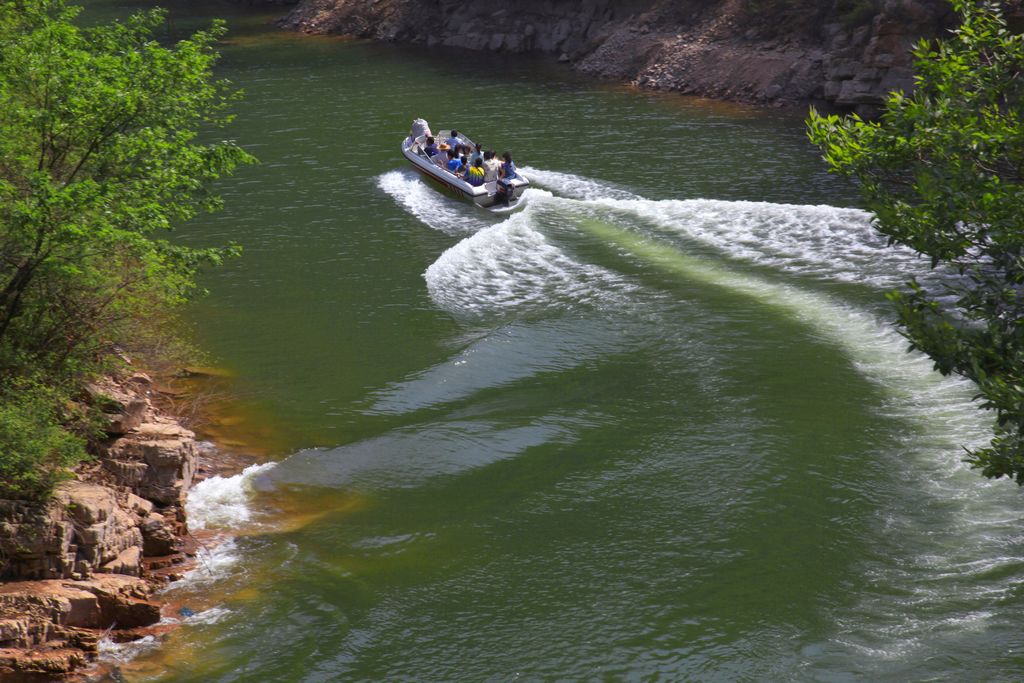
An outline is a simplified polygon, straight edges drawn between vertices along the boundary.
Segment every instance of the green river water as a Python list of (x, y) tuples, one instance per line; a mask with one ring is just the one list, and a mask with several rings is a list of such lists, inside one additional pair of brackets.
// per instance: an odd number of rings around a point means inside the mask
[[(179, 238), (195, 244), (241, 243), (245, 256), (205, 278), (212, 294), (193, 309), (199, 343), (236, 376), (232, 389), (258, 407), (262, 427), (275, 435), (270, 462), (198, 485), (190, 500), (192, 525), (235, 533), (166, 597), (195, 611), (161, 644), (107, 645), (104, 657), (129, 681), (1009, 681), (1024, 678), (1024, 542), (1020, 495), (1012, 484), (987, 482), (960, 462), (962, 445), (985, 443), (990, 431), (965, 384), (937, 376), (922, 357), (906, 354), (882, 294), (926, 266), (875, 236), (850, 187), (829, 176), (803, 136), (801, 116), (645, 92), (583, 79), (549, 61), (295, 36), (274, 31), (265, 15), (198, 2), (172, 6), (172, 30), (183, 33), (216, 14), (232, 24), (220, 71), (248, 92), (231, 133), (263, 161), (221, 184), (227, 209), (179, 228)], [(398, 146), (416, 116), (511, 151), (535, 187), (514, 213), (493, 213), (443, 197), (408, 169)], [(128, 4), (93, 0), (87, 17), (101, 19), (124, 12)]]

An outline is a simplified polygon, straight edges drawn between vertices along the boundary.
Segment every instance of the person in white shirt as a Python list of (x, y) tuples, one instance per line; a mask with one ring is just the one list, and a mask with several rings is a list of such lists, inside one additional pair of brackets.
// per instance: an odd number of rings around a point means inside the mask
[(439, 167), (446, 168), (448, 160), (448, 155), (447, 153), (450, 148), (446, 143), (438, 146), (437, 152), (431, 157), (431, 161)]
[(484, 153), (484, 183), (493, 182), (497, 180), (501, 163), (496, 157), (495, 152), (491, 150), (489, 150)]

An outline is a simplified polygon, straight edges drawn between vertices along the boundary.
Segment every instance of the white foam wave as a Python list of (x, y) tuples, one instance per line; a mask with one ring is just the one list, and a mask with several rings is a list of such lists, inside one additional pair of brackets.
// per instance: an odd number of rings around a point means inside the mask
[(101, 638), (98, 644), (98, 653), (100, 662), (123, 664), (160, 646), (160, 640), (152, 635), (148, 635), (133, 641), (118, 643), (107, 637)]
[[(969, 434), (971, 442), (985, 438), (988, 432), (981, 424), (976, 411), (966, 409), (972, 402), (969, 382), (943, 378), (933, 371), (931, 361), (919, 353), (906, 354), (906, 342), (890, 325), (871, 314), (829, 295), (745, 273), (733, 271), (718, 264), (690, 256), (677, 247), (651, 239), (634, 231), (607, 221), (582, 221), (580, 226), (601, 238), (618, 241), (626, 250), (663, 269), (740, 293), (804, 322), (827, 337), (835, 346), (843, 350), (860, 372), (886, 390), (893, 399), (893, 409), (921, 419), (930, 419), (937, 416), (943, 427), (937, 431), (945, 432), (949, 420), (955, 416), (966, 416), (962, 437)], [(944, 409), (937, 414), (933, 405), (926, 411), (918, 410), (924, 402), (936, 402)]]
[(860, 210), (831, 207), (709, 200), (657, 200), (604, 198), (593, 200), (598, 204), (632, 213), (653, 223), (662, 230), (709, 245), (729, 257), (832, 281), (862, 282), (886, 289), (897, 287), (913, 276), (929, 276), (929, 262), (909, 248), (897, 245), (889, 246), (886, 239), (873, 227), (871, 214)]
[(596, 203), (633, 213), (654, 223), (662, 229), (696, 239), (729, 257), (831, 280), (867, 283), (885, 289), (897, 287), (915, 275), (927, 283), (944, 275), (940, 272), (930, 271), (928, 261), (907, 247), (892, 245), (873, 227), (871, 214), (862, 210), (832, 207), (702, 199), (686, 200), (650, 200), (605, 182), (576, 175), (534, 168), (523, 168), (531, 181), (568, 198)]
[[(126, 642), (117, 642), (107, 636), (100, 639), (97, 649), (99, 661), (111, 665), (123, 665), (160, 647), (163, 640), (151, 634), (135, 640)], [(224, 607), (214, 607), (183, 618), (167, 617), (162, 618), (158, 625), (199, 624), (214, 624), (231, 614), (231, 610)]]
[(424, 273), (429, 293), (437, 305), (454, 313), (465, 315), (480, 315), (513, 310), (517, 312), (602, 305), (619, 293), (630, 290), (632, 286), (622, 277), (605, 268), (580, 262), (551, 242), (536, 228), (536, 204), (545, 197), (537, 193), (528, 208), (502, 223), (479, 232), (448, 249)]
[(186, 623), (191, 624), (215, 624), (227, 617), (232, 613), (230, 609), (221, 606), (217, 606), (196, 613), (186, 618)]
[(390, 171), (378, 177), (378, 187), (396, 200), (406, 211), (431, 228), (452, 235), (463, 235), (473, 233), (491, 225), (486, 219), (487, 214), (476, 207), (446, 196), (430, 187), (411, 172)]
[(572, 174), (529, 167), (524, 167), (521, 169), (531, 183), (552, 190), (565, 197), (583, 200), (609, 199), (624, 200), (640, 199), (639, 196), (627, 190), (596, 180)]
[(239, 474), (229, 477), (215, 476), (200, 482), (190, 490), (186, 503), (186, 510), (190, 526), (193, 530), (211, 528), (234, 528), (249, 522), (252, 517), (252, 510), (249, 504), (252, 480), (255, 476), (273, 467), (275, 462), (248, 466)]
[(1024, 564), (1018, 560), (1024, 537), (1018, 530), (1024, 519), (1015, 494), (1005, 483), (984, 481), (962, 461), (962, 446), (976, 449), (991, 438), (991, 420), (973, 402), (974, 385), (966, 380), (942, 377), (932, 369), (931, 361), (919, 353), (906, 353), (906, 341), (884, 320), (839, 298), (786, 282), (730, 269), (721, 262), (692, 256), (663, 235), (655, 237), (618, 213), (621, 224), (608, 220), (581, 218), (580, 227), (663, 270), (740, 293), (806, 323), (847, 356), (860, 373), (884, 390), (885, 399), (878, 411), (888, 418), (895, 417), (908, 425), (907, 437), (894, 453), (882, 454), (893, 471), (896, 490), (901, 480), (913, 481), (912, 504), (896, 493), (880, 541), (894, 544), (881, 560), (866, 563), (869, 585), (883, 587), (879, 592), (864, 591), (852, 613), (846, 608), (834, 617), (838, 627), (831, 643), (847, 650), (887, 660), (900, 660), (966, 628), (985, 629), (992, 616), (992, 604), (1010, 599), (1024, 577)]
[[(879, 412), (907, 423), (907, 439), (886, 456), (893, 471), (894, 498), (878, 528), (879, 559), (865, 559), (862, 569), (870, 587), (832, 616), (836, 627), (829, 646), (878, 660), (899, 660), (925, 647), (941, 648), (942, 639), (967, 629), (985, 630), (999, 616), (992, 606), (1009, 603), (1024, 580), (1022, 514), (1016, 492), (1004, 482), (987, 482), (963, 463), (961, 446), (979, 447), (991, 437), (990, 420), (975, 407), (971, 382), (938, 376), (925, 356), (906, 353), (906, 342), (887, 323), (860, 307), (784, 280), (786, 273), (893, 289), (914, 275), (932, 283), (947, 275), (930, 271), (926, 262), (908, 248), (890, 246), (875, 230), (868, 213), (854, 209), (695, 199), (652, 201), (595, 180), (557, 172), (523, 168), (530, 180), (564, 197), (541, 197), (504, 223), (479, 232), (448, 250), (425, 273), (433, 300), (449, 310), (472, 313), (500, 309), (546, 308), (600, 300), (606, 291), (622, 292), (623, 278), (615, 272), (579, 261), (544, 236), (554, 234), (540, 220), (546, 213), (565, 213), (568, 223), (586, 214), (597, 216), (605, 228), (591, 226), (599, 239), (615, 241), (638, 257), (681, 276), (738, 292), (803, 322), (845, 353), (857, 370), (885, 392)], [(439, 398), (413, 382), (390, 395), (376, 408), (395, 411), (433, 404)], [(763, 278), (728, 267), (737, 260), (771, 268), (777, 273)], [(687, 254), (693, 244), (723, 255), (723, 259), (700, 259)], [(900, 487), (900, 478), (914, 483), (907, 492)]]
[(212, 549), (200, 548), (196, 558), (196, 565), (182, 576), (182, 578), (167, 585), (163, 591), (174, 591), (193, 588), (216, 582), (228, 577), (233, 573), (240, 559), (240, 553), (235, 539), (230, 539), (216, 545)]

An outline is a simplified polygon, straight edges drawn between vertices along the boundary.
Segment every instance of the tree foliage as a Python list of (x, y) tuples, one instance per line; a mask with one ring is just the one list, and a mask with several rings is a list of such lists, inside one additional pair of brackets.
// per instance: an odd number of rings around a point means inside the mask
[(237, 95), (227, 83), (214, 78), (215, 42), (225, 31), (221, 22), (173, 45), (164, 45), (153, 36), (165, 17), (158, 10), (107, 25), (84, 29), (74, 23), (78, 10), (62, 0), (8, 0), (0, 4), (0, 397), (14, 402), (25, 379), (52, 387), (71, 387), (85, 375), (100, 370), (118, 347), (130, 347), (139, 330), (195, 293), (197, 270), (234, 252), (234, 247), (194, 250), (159, 237), (174, 224), (220, 206), (209, 184), (253, 158), (232, 141), (210, 139), (231, 117), (227, 109)]
[(856, 179), (881, 232), (893, 243), (905, 245), (930, 258), (932, 267), (948, 272), (943, 289), (932, 292), (913, 280), (906, 291), (892, 293), (902, 330), (913, 346), (931, 357), (940, 373), (964, 375), (977, 383), (979, 406), (996, 414), (996, 434), (988, 447), (969, 452), (967, 460), (990, 478), (1009, 477), (1024, 485), (1024, 181), (1024, 37), (1010, 32), (996, 3), (951, 0), (963, 23), (949, 38), (915, 46), (915, 89), (912, 94), (892, 93), (878, 121), (864, 121), (857, 117), (820, 116), (812, 110), (808, 123), (810, 139), (822, 148), (831, 170)]
[(5, 387), (5, 397), (16, 398), (0, 404), (0, 470), (0, 497), (32, 499), (43, 497), (65, 476), (66, 468), (79, 462), (83, 456), (84, 438), (69, 431), (68, 416), (60, 410), (66, 399), (58, 389), (21, 380), (16, 386)]

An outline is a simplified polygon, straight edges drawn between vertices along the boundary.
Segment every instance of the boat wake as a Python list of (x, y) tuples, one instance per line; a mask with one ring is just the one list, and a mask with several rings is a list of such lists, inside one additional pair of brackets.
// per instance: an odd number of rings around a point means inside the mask
[(248, 466), (239, 474), (228, 477), (214, 476), (200, 482), (193, 487), (187, 499), (186, 507), (190, 528), (194, 530), (212, 528), (237, 529), (251, 522), (254, 514), (250, 504), (251, 485), (254, 479), (274, 467), (274, 462)]
[[(461, 237), (425, 271), (426, 286), (435, 304), (454, 315), (499, 324), (548, 310), (588, 319), (591, 314), (629, 318), (652, 302), (685, 295), (687, 283), (710, 286), (775, 310), (804, 326), (847, 357), (852, 367), (882, 390), (878, 412), (913, 426), (905, 443), (885, 464), (895, 473), (877, 529), (880, 559), (866, 560), (861, 570), (877, 591), (865, 591), (854, 608), (831, 615), (837, 629), (828, 642), (813, 646), (843, 662), (865, 657), (877, 664), (876, 671), (895, 672), (911, 652), (941, 655), (942, 643), (954, 640), (959, 630), (999, 627), (994, 604), (1007, 599), (1024, 575), (1024, 544), (1018, 530), (1023, 519), (1012, 491), (1002, 483), (984, 481), (962, 462), (962, 447), (978, 447), (991, 437), (990, 421), (975, 407), (969, 382), (938, 376), (927, 357), (906, 353), (906, 342), (894, 331), (880, 294), (914, 277), (936, 289), (949, 274), (929, 270), (928, 263), (908, 249), (890, 247), (873, 228), (871, 215), (857, 209), (711, 200), (649, 200), (621, 188), (571, 174), (524, 168), (534, 185), (524, 209), (498, 222), (457, 219), (464, 229), (452, 230), (447, 219), (425, 210), (436, 198), (418, 206), (416, 180), (382, 176), (381, 187), (428, 227)], [(457, 355), (447, 364), (381, 392), (372, 412), (402, 412), (442, 404), (478, 389), (469, 381), (437, 389), (437, 372), (450, 381), (459, 360)], [(956, 618), (920, 616), (944, 612), (937, 605), (957, 605)], [(878, 293), (864, 304), (863, 287)], [(608, 353), (616, 353), (622, 345), (609, 340)], [(940, 533), (933, 529), (937, 518), (945, 520)]]

